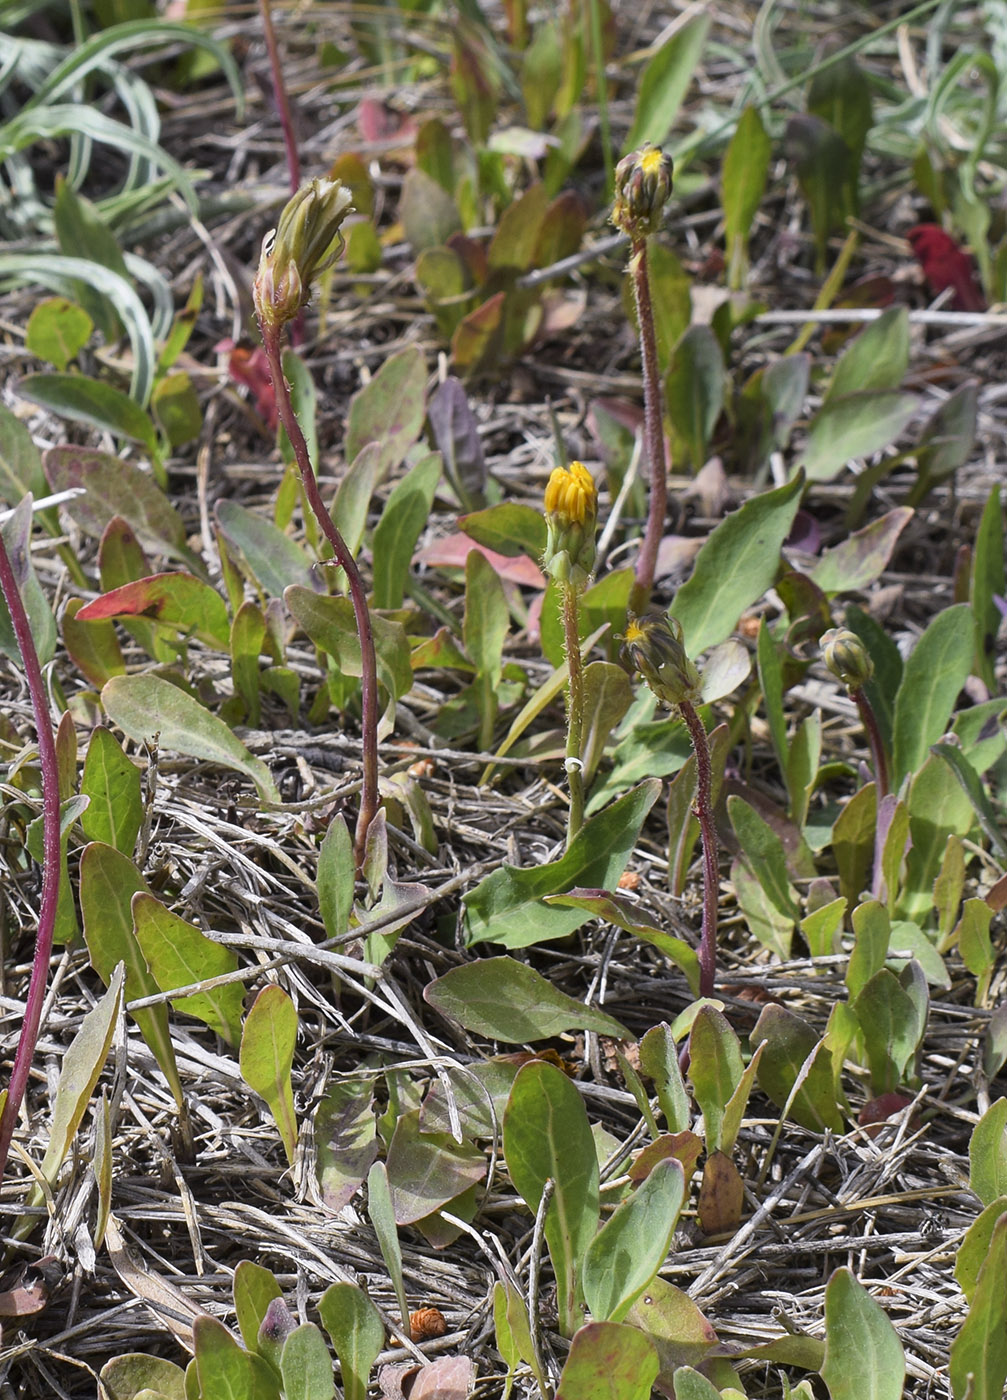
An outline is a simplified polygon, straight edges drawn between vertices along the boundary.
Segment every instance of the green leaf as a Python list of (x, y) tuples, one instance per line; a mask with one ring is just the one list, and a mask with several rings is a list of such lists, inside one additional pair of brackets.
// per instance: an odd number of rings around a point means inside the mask
[(62, 372), (88, 342), (94, 327), (92, 319), (82, 307), (64, 297), (55, 297), (42, 300), (36, 305), (29, 318), (25, 334), (25, 347), (39, 359), (49, 362)]
[(589, 664), (583, 671), (584, 707), (584, 729), (582, 739), (582, 758), (585, 784), (590, 784), (600, 764), (615, 728), (625, 716), (633, 701), (633, 686), (623, 668), (607, 661), (596, 661)]
[(1001, 1196), (1007, 1195), (1007, 1098), (1001, 1097), (991, 1104), (973, 1131), (969, 1147), (969, 1185), (985, 1207)]
[(18, 390), (22, 396), (55, 414), (142, 444), (154, 461), (159, 457), (157, 435), (151, 419), (135, 400), (111, 384), (80, 374), (51, 374), (40, 373), (26, 376), (19, 381)]
[(745, 281), (746, 246), (754, 219), (764, 194), (771, 157), (771, 141), (756, 106), (750, 104), (742, 112), (724, 157), (721, 174), (721, 193), (727, 247), (729, 287), (740, 291)]
[(498, 1041), (521, 1044), (549, 1038), (575, 1028), (589, 1030), (618, 1039), (630, 1038), (630, 1033), (615, 1019), (561, 992), (535, 970), (511, 957), (499, 956), (461, 964), (428, 984), (424, 991), (424, 1000), (444, 1015), (452, 1017), (468, 1030)]
[(168, 681), (153, 675), (134, 674), (114, 677), (102, 688), (101, 699), (106, 714), (130, 738), (138, 742), (151, 742), (158, 735), (161, 747), (244, 773), (254, 784), (263, 802), (280, 803), (279, 793), (266, 765), (251, 754), (223, 721), (203, 708), (195, 699)]
[(151, 396), (151, 412), (172, 449), (198, 439), (203, 423), (203, 414), (197, 391), (188, 373), (180, 371), (163, 376), (157, 381)]
[(751, 1037), (751, 1047), (763, 1046), (757, 1072), (759, 1086), (782, 1111), (789, 1103), (788, 1116), (802, 1126), (816, 1132), (826, 1131), (843, 1132), (844, 1119), (836, 1098), (832, 1056), (812, 1027), (798, 1015), (783, 1007), (770, 1004), (763, 1008)]
[(904, 506), (895, 508), (863, 528), (849, 535), (833, 548), (824, 551), (809, 575), (823, 592), (833, 594), (863, 590), (876, 581), (886, 567), (900, 535), (914, 514), (913, 510)]
[(542, 1060), (525, 1063), (514, 1080), (503, 1122), (503, 1147), (506, 1164), (513, 1184), (533, 1213), (538, 1211), (547, 1180), (553, 1182), (554, 1192), (546, 1212), (544, 1231), (557, 1282), (561, 1332), (571, 1336), (576, 1328), (578, 1309), (577, 1270), (596, 1231), (599, 1212), (599, 1170), (592, 1134), (584, 1104), (576, 1087), (561, 1070)]
[(815, 415), (809, 427), (802, 465), (808, 481), (831, 481), (850, 460), (867, 457), (891, 445), (905, 429), (919, 407), (916, 394), (895, 390), (859, 392), (829, 399)]
[(416, 1224), (485, 1179), (487, 1167), (484, 1153), (470, 1144), (457, 1143), (446, 1133), (420, 1131), (418, 1109), (399, 1115), (387, 1152), (386, 1167), (390, 1195), (396, 1226)]
[(909, 493), (906, 504), (914, 507), (936, 486), (949, 478), (971, 457), (976, 438), (979, 389), (978, 381), (968, 380), (948, 395), (925, 425), (916, 452), (917, 479)]
[(957, 1251), (955, 1267), (955, 1277), (968, 1303), (973, 1301), (980, 1272), (990, 1252), (990, 1245), (994, 1229), (1001, 1216), (1007, 1212), (1007, 1196), (999, 1196), (983, 1209), (980, 1215), (970, 1225)]
[(905, 1360), (902, 1345), (894, 1328), (879, 1305), (857, 1280), (849, 1268), (840, 1268), (833, 1273), (826, 1287), (825, 1298), (826, 1351), (821, 1374), (830, 1392), (831, 1400), (901, 1400), (905, 1375)]
[[(349, 599), (317, 594), (293, 584), (282, 595), (291, 614), (315, 644), (334, 657), (340, 671), (346, 676), (359, 677), (362, 669), (360, 644), (353, 607)], [(376, 654), (378, 678), (388, 694), (389, 710), (393, 712), (394, 702), (412, 689), (413, 677), (408, 639), (402, 624), (372, 613), (370, 619)]]
[[(172, 913), (148, 892), (140, 891), (132, 897), (132, 911), (136, 938), (160, 990), (165, 993), (214, 979), (237, 969), (237, 956), (229, 949), (206, 937), (199, 929)], [(210, 989), (171, 997), (171, 1004), (177, 1009), (202, 1021), (235, 1048), (241, 1041), (242, 984), (231, 982)]]
[(380, 478), (403, 461), (409, 448), (419, 439), (425, 416), (426, 361), (418, 346), (409, 346), (388, 358), (370, 381), (352, 397), (343, 452), (347, 461), (354, 461), (363, 447), (372, 442), (380, 443), (381, 457)]
[(674, 1372), (674, 1392), (675, 1400), (719, 1400), (721, 1393), (713, 1383), (700, 1372), (690, 1367), (681, 1367)]
[(639, 1052), (641, 1071), (653, 1080), (655, 1093), (669, 1132), (676, 1133), (686, 1129), (690, 1121), (690, 1106), (679, 1063), (677, 1047), (668, 1024), (664, 1022), (648, 1030), (640, 1041)]
[(284, 1341), (280, 1362), (285, 1400), (332, 1400), (336, 1393), (331, 1359), (320, 1330), (313, 1323), (307, 1322), (295, 1328)]
[(324, 1203), (329, 1210), (337, 1213), (351, 1200), (364, 1180), (377, 1154), (378, 1147), (371, 1085), (367, 1080), (338, 1077), (327, 1085), (315, 1114), (314, 1129), (318, 1181)]
[(256, 583), (268, 597), (282, 597), (286, 586), (298, 585), (315, 592), (321, 591), (322, 584), (307, 552), (262, 514), (248, 509), (229, 499), (222, 499), (215, 506), (216, 517), (225, 538), (243, 557)]
[(320, 911), (328, 938), (337, 938), (348, 931), (354, 896), (355, 864), (353, 857), (352, 842), (345, 819), (341, 814), (337, 813), (330, 822), (320, 847), (317, 874), (317, 882)]
[(546, 528), (543, 513), (531, 507), (512, 502), (506, 502), (501, 504), (460, 516), (458, 522), (461, 529), (474, 541), (498, 553), (511, 557), (523, 554), (536, 562), (540, 561), (546, 545)]
[(265, 1100), (277, 1125), (289, 1164), (293, 1165), (297, 1141), (297, 1122), (293, 1099), (291, 1076), (298, 1026), (297, 1014), (289, 995), (276, 984), (261, 989), (246, 1017), (240, 1039), (239, 1066), (242, 1077), (251, 1089)]
[(184, 1383), (185, 1372), (172, 1362), (156, 1356), (139, 1353), (127, 1353), (114, 1358), (104, 1365), (99, 1376), (111, 1400), (135, 1400), (142, 1392), (149, 1391), (168, 1400), (185, 1400)]
[(360, 1288), (351, 1283), (341, 1282), (331, 1285), (318, 1301), (318, 1313), (331, 1339), (340, 1363), (344, 1400), (366, 1400), (369, 1374), (385, 1343), (385, 1329), (377, 1308)]
[[(126, 755), (110, 731), (100, 726), (92, 731), (83, 768), (81, 794), (89, 798), (89, 805), (80, 818), (85, 837), (90, 841), (104, 842), (128, 856), (133, 851), (143, 818), (140, 771)], [(134, 995), (127, 990), (127, 1000)]]
[(703, 1115), (707, 1151), (712, 1152), (720, 1147), (725, 1110), (742, 1076), (743, 1068), (738, 1038), (723, 1014), (710, 1005), (703, 1005), (695, 1017), (690, 1035), (690, 1062), (689, 1075), (696, 1101)]
[[(148, 891), (148, 887), (131, 860), (110, 845), (95, 841), (85, 848), (80, 861), (79, 893), (84, 935), (92, 966), (105, 985), (109, 985), (115, 967), (121, 962), (125, 968), (124, 996), (126, 1003), (156, 994), (160, 989), (148, 966), (134, 934), (131, 903), (134, 894)], [(184, 1099), (169, 1028), (167, 1006), (155, 1005), (130, 1012), (166, 1078), (177, 1104), (182, 1107)]]
[(385, 1163), (375, 1160), (369, 1171), (367, 1179), (367, 1212), (377, 1238), (381, 1255), (394, 1289), (399, 1306), (402, 1328), (409, 1333), (409, 1312), (404, 1288), (401, 1251), (391, 1198)]
[(363, 538), (370, 502), (379, 483), (383, 468), (381, 443), (370, 443), (362, 449), (346, 471), (339, 484), (331, 509), (331, 517), (338, 527), (349, 552), (356, 558)]
[(243, 1350), (224, 1325), (207, 1314), (201, 1314), (194, 1320), (193, 1333), (196, 1373), (199, 1378), (199, 1400), (276, 1400), (277, 1387), (267, 1363), (260, 1357)]
[(827, 404), (854, 393), (895, 389), (900, 385), (908, 369), (910, 355), (908, 310), (904, 307), (891, 307), (856, 335), (838, 362), (823, 401)]
[(710, 23), (710, 16), (702, 14), (677, 30), (662, 45), (649, 61), (640, 79), (633, 123), (624, 147), (624, 154), (633, 151), (646, 142), (662, 145), (668, 137), (703, 51)]
[[(17, 417), (4, 405), (0, 404), (0, 498), (12, 506), (30, 493), (36, 500), (47, 495), (46, 477), (42, 469), (42, 458), (29, 432)], [(543, 521), (543, 548), (544, 544), (544, 525)]]
[[(307, 445), (309, 461), (316, 464), (319, 460), (316, 421), (317, 393), (311, 371), (301, 356), (288, 346), (284, 348), (282, 356), (283, 372), (291, 391), (292, 404)], [(295, 462), (294, 452), (281, 422), (278, 431), (278, 442), (284, 462), (289, 465)]]
[(689, 1296), (659, 1276), (652, 1282), (645, 1297), (641, 1297), (630, 1311), (628, 1320), (644, 1334), (656, 1350), (660, 1365), (660, 1385), (665, 1392), (670, 1385), (673, 1372), (682, 1365), (699, 1365), (717, 1344), (717, 1333)]
[[(85, 1113), (108, 1054), (120, 1005), (125, 974), (124, 966), (120, 963), (110, 976), (107, 989), (95, 1006), (84, 1017), (78, 1031), (64, 1055), (54, 1097), (48, 1145), (39, 1170), (48, 1183), (53, 1185)], [(35, 1206), (43, 1200), (42, 1188), (36, 1183), (29, 1192), (28, 1205)]]
[(468, 944), (489, 940), (514, 948), (565, 936), (583, 924), (588, 916), (578, 910), (549, 907), (541, 903), (545, 895), (564, 893), (576, 885), (613, 888), (624, 871), (644, 820), (660, 793), (660, 782), (648, 780), (587, 821), (560, 860), (526, 869), (503, 865), (464, 897)]
[(118, 517), (128, 522), (142, 548), (182, 558), (188, 558), (184, 521), (149, 474), (133, 464), (102, 451), (72, 446), (49, 448), (42, 456), (45, 474), (53, 493), (83, 487), (84, 493), (65, 503), (62, 508), (84, 532), (95, 538), (100, 538), (112, 520)]
[(752, 806), (736, 795), (731, 795), (727, 802), (728, 813), (744, 860), (749, 866), (774, 906), (781, 915), (796, 922), (798, 911), (797, 895), (788, 877), (786, 855), (782, 841), (770, 825), (762, 819)]
[(546, 896), (548, 906), (583, 910), (587, 913), (605, 920), (641, 939), (656, 948), (683, 972), (694, 995), (698, 995), (699, 981), (699, 964), (695, 948), (683, 939), (664, 930), (637, 921), (630, 901), (616, 893), (578, 888), (565, 895)]
[(925, 1014), (921, 1023), (919, 1009), (913, 999), (904, 991), (895, 975), (885, 967), (867, 982), (854, 1001), (853, 1008), (861, 1028), (870, 1076), (872, 1095), (877, 1096), (896, 1091), (916, 1053), (925, 1028)]
[(971, 609), (966, 603), (946, 608), (932, 618), (906, 662), (900, 687), (895, 700), (892, 785), (896, 790), (905, 776), (916, 772), (927, 758), (930, 747), (945, 732), (959, 693), (970, 673), (974, 654), (974, 621)]
[(709, 326), (697, 325), (689, 328), (677, 344), (665, 382), (665, 397), (669, 416), (674, 430), (685, 443), (694, 472), (705, 464), (709, 442), (724, 405), (726, 378), (723, 355), (719, 342)]
[(582, 1266), (582, 1280), (586, 1302), (593, 1320), (620, 1322), (647, 1288), (667, 1256), (685, 1196), (685, 1181), (681, 1164), (672, 1157), (658, 1163), (636, 1190), (619, 1205), (588, 1246)]
[(503, 649), (509, 630), (510, 614), (500, 578), (490, 561), (478, 550), (470, 548), (465, 565), (465, 605), (462, 635), (466, 654), (476, 669), (477, 675), (484, 677), (495, 691), (501, 678)]
[(969, 1312), (959, 1333), (951, 1345), (949, 1374), (955, 1400), (1002, 1400), (1007, 1372), (1007, 1290), (1003, 1287), (1007, 1273), (1007, 1212), (996, 1221), (990, 1238), (988, 1253), (980, 1268)]
[(208, 584), (190, 574), (173, 572), (151, 575), (125, 584), (102, 595), (77, 611), (77, 620), (85, 622), (124, 617), (146, 617), (187, 637), (195, 636), (210, 646), (225, 649), (229, 647), (230, 627), (226, 604), (218, 592)]
[(399, 214), (407, 239), (416, 253), (446, 244), (451, 235), (461, 230), (461, 220), (455, 200), (436, 180), (423, 169), (415, 167), (408, 171), (403, 181), (399, 206)]
[(385, 505), (373, 536), (373, 576), (374, 606), (379, 609), (395, 609), (401, 607), (409, 574), (412, 557), (421, 532), (427, 524), (442, 469), (440, 453), (431, 453), (420, 460), (394, 487)]
[[(53, 658), (56, 642), (56, 624), (47, 598), (39, 582), (31, 561), (32, 497), (26, 496), (16, 506), (0, 527), (14, 578), (23, 602), (40, 664), (44, 666)], [(22, 663), (21, 652), (5, 600), (0, 594), (0, 651), (18, 664)]]
[(650, 1400), (652, 1385), (658, 1374), (659, 1365), (656, 1352), (646, 1336), (635, 1327), (611, 1322), (591, 1322), (581, 1327), (575, 1335), (561, 1375), (555, 1400)]
[(992, 693), (996, 690), (994, 667), (995, 644), (1002, 616), (994, 600), (1007, 594), (1007, 572), (1005, 568), (1004, 525), (999, 486), (995, 483), (986, 502), (975, 539), (969, 597), (976, 623), (977, 641), (976, 669)]
[(699, 551), (690, 578), (680, 587), (668, 612), (682, 624), (684, 646), (693, 658), (730, 635), (743, 611), (759, 599), (774, 582), (779, 568), (779, 550), (788, 534), (797, 511), (804, 483), (799, 475), (788, 484), (755, 497), (720, 522)]
[(249, 1351), (259, 1352), (259, 1331), (270, 1303), (282, 1296), (280, 1285), (270, 1270), (247, 1259), (242, 1259), (235, 1269), (233, 1284), (234, 1306), (240, 1332), (246, 1347)]

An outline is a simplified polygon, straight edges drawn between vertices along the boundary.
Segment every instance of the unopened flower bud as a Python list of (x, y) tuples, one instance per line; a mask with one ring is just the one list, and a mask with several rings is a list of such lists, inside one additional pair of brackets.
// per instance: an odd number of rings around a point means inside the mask
[(610, 221), (635, 242), (657, 231), (660, 226), (664, 209), (671, 194), (673, 185), (673, 161), (658, 147), (647, 142), (643, 147), (623, 158), (615, 169), (615, 198)]
[(294, 318), (307, 300), (314, 279), (331, 265), (342, 249), (343, 243), (339, 229), (351, 205), (351, 193), (337, 180), (315, 179), (300, 188), (283, 209), (277, 227), (264, 239), (258, 272), (253, 288), (256, 311), (260, 321), (275, 328)]
[(863, 641), (848, 628), (832, 628), (823, 634), (820, 641), (824, 661), (828, 669), (850, 691), (860, 690), (871, 678), (874, 670), (873, 661)]
[(684, 649), (682, 627), (676, 618), (630, 619), (624, 639), (624, 649), (635, 669), (639, 672), (658, 698), (667, 706), (699, 701), (701, 693), (701, 683), (698, 671)]
[(585, 585), (594, 566), (596, 550), (595, 537), (597, 522), (597, 489), (590, 473), (583, 463), (575, 460), (568, 468), (560, 466), (553, 470), (546, 488), (544, 502), (547, 531), (547, 541), (542, 567), (558, 582), (569, 582), (578, 588)]

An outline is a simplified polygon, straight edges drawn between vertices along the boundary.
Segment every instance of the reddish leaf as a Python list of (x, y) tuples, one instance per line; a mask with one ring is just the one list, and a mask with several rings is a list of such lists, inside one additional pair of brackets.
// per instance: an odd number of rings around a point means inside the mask
[(464, 569), (469, 554), (473, 549), (484, 556), (491, 564), (501, 579), (526, 587), (544, 589), (546, 580), (538, 566), (528, 556), (507, 557), (476, 543), (469, 537), (459, 533), (438, 539), (418, 552), (414, 557), (414, 561), (432, 566)]
[(735, 1230), (740, 1222), (744, 1196), (743, 1181), (737, 1168), (731, 1159), (723, 1152), (717, 1151), (710, 1155), (705, 1163), (698, 1203), (698, 1216), (701, 1227), (706, 1234), (713, 1234)]
[(986, 310), (986, 302), (980, 286), (974, 261), (946, 231), (936, 224), (920, 224), (909, 230), (907, 236), (932, 294), (937, 295), (948, 289), (953, 291), (951, 305), (955, 310), (979, 312)]
[(663, 1134), (641, 1151), (634, 1160), (628, 1174), (633, 1185), (639, 1185), (650, 1173), (660, 1160), (669, 1157), (677, 1159), (682, 1165), (686, 1181), (690, 1180), (702, 1150), (701, 1140), (688, 1129), (674, 1134)]
[(264, 349), (260, 346), (253, 348), (246, 345), (236, 345), (230, 340), (223, 340), (214, 347), (216, 351), (228, 354), (227, 371), (230, 378), (250, 391), (256, 411), (270, 431), (275, 431), (278, 420), (277, 404)]

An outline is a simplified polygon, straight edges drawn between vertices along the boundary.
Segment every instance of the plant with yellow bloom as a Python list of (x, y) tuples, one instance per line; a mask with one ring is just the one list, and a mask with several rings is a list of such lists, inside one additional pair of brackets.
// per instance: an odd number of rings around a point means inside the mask
[(591, 474), (582, 462), (574, 461), (569, 467), (558, 466), (551, 473), (544, 496), (547, 539), (542, 567), (559, 585), (564, 633), (564, 646), (568, 669), (566, 769), (570, 794), (567, 830), (568, 848), (583, 823), (584, 808), (583, 759), (584, 690), (579, 628), (579, 600), (593, 570), (596, 552), (597, 490)]

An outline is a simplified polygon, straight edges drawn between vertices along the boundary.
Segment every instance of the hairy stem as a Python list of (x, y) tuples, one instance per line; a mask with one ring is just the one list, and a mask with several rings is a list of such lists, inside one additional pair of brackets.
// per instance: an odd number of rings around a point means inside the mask
[(561, 585), (561, 607), (564, 631), (564, 644), (568, 667), (566, 767), (570, 796), (566, 844), (567, 850), (583, 824), (584, 814), (584, 793), (582, 759), (584, 708), (583, 669), (579, 633), (579, 590), (568, 581)]
[(708, 735), (694, 705), (688, 699), (679, 703), (679, 710), (688, 729), (697, 764), (697, 799), (695, 813), (700, 825), (704, 872), (702, 921), (699, 954), (701, 996), (712, 996), (714, 989), (716, 966), (719, 875), (717, 835), (713, 815), (712, 788), (712, 767)]
[(658, 364), (656, 336), (648, 268), (646, 238), (633, 242), (629, 266), (633, 287), (640, 337), (644, 391), (644, 441), (650, 469), (650, 485), (647, 523), (636, 565), (634, 582), (628, 610), (638, 617), (644, 615), (652, 592), (659, 545), (664, 532), (667, 504), (667, 468), (663, 422), (663, 407)]
[(336, 561), (345, 572), (361, 648), (362, 676), (362, 787), (354, 847), (358, 868), (362, 862), (367, 831), (378, 809), (378, 752), (377, 748), (378, 694), (375, 649), (366, 593), (356, 562), (326, 508), (320, 494), (304, 436), (294, 411), (289, 388), (282, 369), (280, 332), (260, 322), (260, 328), (277, 402), (279, 416), (293, 449), (305, 495), (323, 534), (332, 548)]
[(16, 1121), (22, 1103), (40, 1029), (59, 895), (61, 858), (60, 845), (60, 802), (57, 758), (48, 701), (35, 644), (6, 546), (0, 533), (0, 588), (7, 604), (23, 664), (35, 719), (41, 768), (43, 815), (43, 852), (42, 891), (34, 956), (21, 1030), (7, 1094), (0, 1117), (0, 1176), (5, 1168)]
[(849, 692), (856, 705), (870, 745), (877, 787), (877, 797), (879, 801), (889, 792), (889, 781), (886, 755), (875, 713), (862, 688), (854, 688)]

